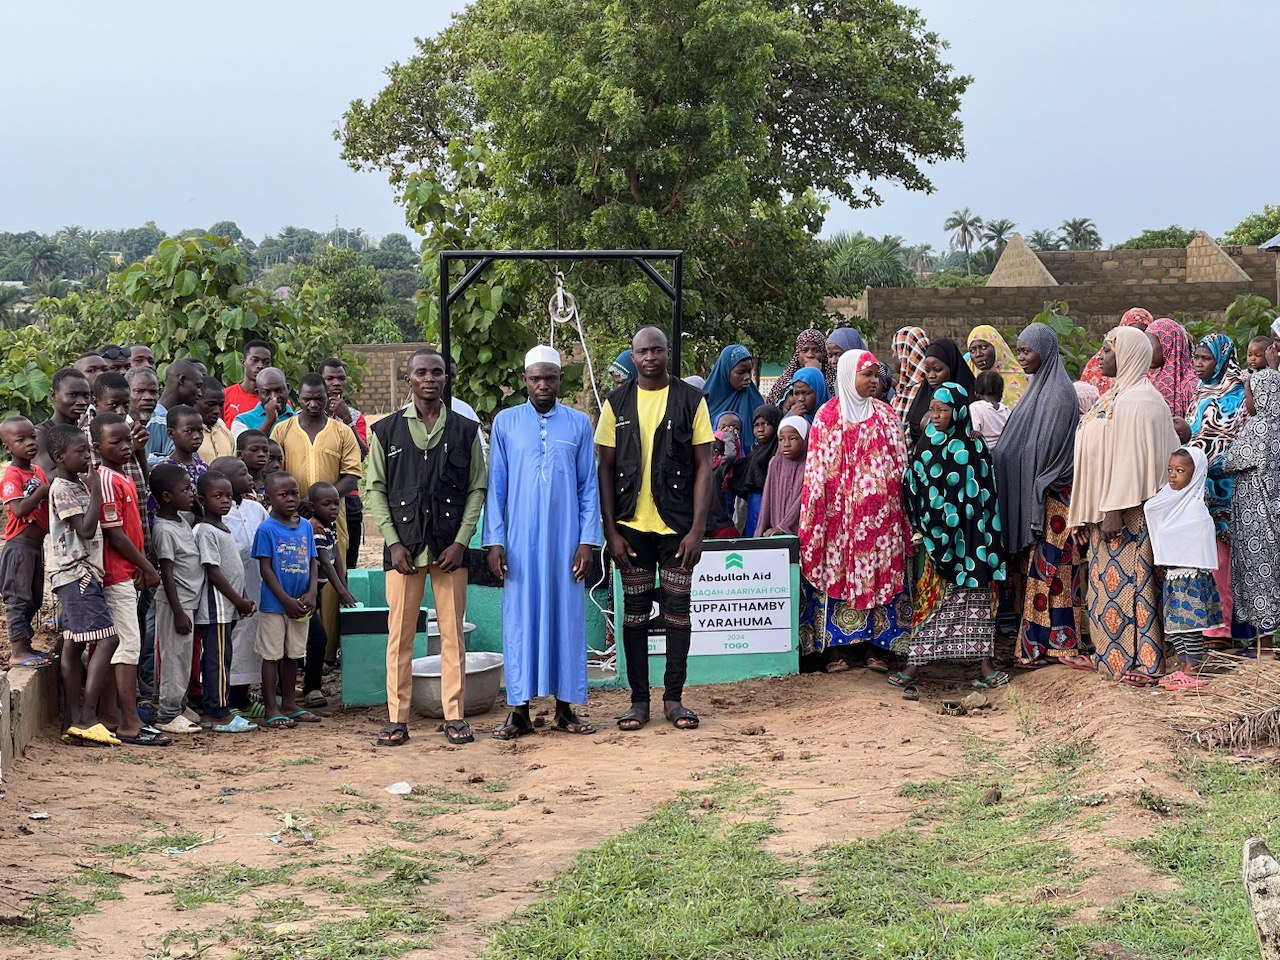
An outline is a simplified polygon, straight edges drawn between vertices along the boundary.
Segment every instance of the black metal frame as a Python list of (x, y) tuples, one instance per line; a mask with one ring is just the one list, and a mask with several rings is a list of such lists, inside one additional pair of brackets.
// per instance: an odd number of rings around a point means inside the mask
[[(675, 376), (680, 377), (682, 298), (683, 250), (616, 250), (572, 251), (550, 250), (478, 251), (447, 250), (439, 253), (441, 353), (451, 361), (450, 306), (483, 272), (495, 260), (579, 261), (588, 260), (631, 260), (672, 301), (671, 368)], [(449, 268), (454, 261), (473, 263), (455, 287), (450, 287)], [(652, 264), (651, 259), (672, 261), (672, 280), (668, 281)], [(451, 397), (452, 376), (446, 382), (446, 400)]]

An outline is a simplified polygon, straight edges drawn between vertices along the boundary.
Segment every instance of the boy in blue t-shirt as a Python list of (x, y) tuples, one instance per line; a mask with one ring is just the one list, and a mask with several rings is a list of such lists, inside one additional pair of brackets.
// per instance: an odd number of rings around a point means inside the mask
[[(314, 612), (317, 590), (317, 553), (311, 524), (298, 518), (300, 494), (296, 480), (289, 473), (277, 472), (265, 477), (265, 493), (271, 513), (257, 528), (251, 554), (258, 559), (262, 578), (255, 649), (262, 659), (262, 686), (266, 717), (262, 725), (265, 729), (292, 728), (297, 722), (318, 723), (320, 718), (297, 706), (296, 693), (298, 663), (306, 653), (309, 617)], [(281, 700), (277, 706), (275, 692), (280, 687)]]

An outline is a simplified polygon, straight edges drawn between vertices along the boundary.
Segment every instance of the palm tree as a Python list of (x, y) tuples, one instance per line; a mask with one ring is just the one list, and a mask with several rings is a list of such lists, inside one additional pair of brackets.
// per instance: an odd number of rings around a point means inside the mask
[(860, 233), (839, 234), (824, 243), (826, 255), (826, 284), (828, 294), (838, 296), (851, 296), (868, 287), (897, 287), (912, 286), (913, 274), (894, 245)]
[(1101, 248), (1102, 240), (1096, 225), (1091, 218), (1082, 218), (1065, 219), (1060, 228), (1061, 234), (1068, 250), (1096, 250)]
[(972, 249), (979, 238), (979, 233), (983, 225), (983, 218), (970, 212), (970, 208), (966, 207), (961, 210), (956, 210), (944, 223), (944, 230), (953, 231), (950, 241), (951, 248), (963, 250), (965, 255), (966, 273), (969, 269), (969, 260)]
[(1010, 238), (1016, 225), (1013, 221), (1006, 218), (986, 222), (981, 232), (981, 238), (984, 244), (989, 244), (993, 246), (997, 257), (1002, 253)]
[(1061, 249), (1062, 241), (1052, 229), (1038, 229), (1033, 231), (1028, 235), (1027, 242), (1034, 250), (1047, 251), (1053, 251)]
[(41, 279), (49, 279), (62, 273), (63, 265), (63, 255), (56, 242), (47, 238), (28, 245), (16, 259), (22, 270), (25, 279), (29, 284)]
[(934, 268), (936, 260), (936, 252), (930, 243), (924, 243), (905, 247), (903, 253), (907, 265), (913, 269), (918, 276), (922, 276)]
[(17, 286), (0, 286), (0, 328), (8, 330), (18, 329), (25, 324), (25, 317), (18, 313), (14, 306), (23, 298), (23, 293)]

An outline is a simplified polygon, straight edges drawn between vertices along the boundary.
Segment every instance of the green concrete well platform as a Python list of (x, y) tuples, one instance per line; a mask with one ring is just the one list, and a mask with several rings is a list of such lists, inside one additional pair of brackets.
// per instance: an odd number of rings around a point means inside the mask
[[(356, 608), (342, 610), (340, 614), (342, 700), (343, 706), (366, 706), (386, 703), (387, 604), (385, 591), (386, 573), (380, 569), (357, 569), (348, 571), (348, 586), (358, 603)], [(466, 621), (476, 626), (466, 637), (467, 650), (479, 652), (502, 652), (502, 588), (470, 584), (467, 589)], [(435, 606), (428, 577), (414, 645), (414, 658), (438, 653), (438, 641), (427, 634), (427, 609)], [(605, 621), (593, 604), (587, 603), (587, 638), (589, 648), (599, 650), (605, 647)], [(607, 599), (602, 592), (597, 594), (597, 600)]]

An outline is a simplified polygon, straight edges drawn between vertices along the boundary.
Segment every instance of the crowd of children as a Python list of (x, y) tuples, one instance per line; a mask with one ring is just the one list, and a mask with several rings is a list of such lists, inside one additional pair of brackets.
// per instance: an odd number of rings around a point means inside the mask
[[(332, 483), (315, 483), (303, 498), (293, 475), (283, 471), (283, 449), (259, 429), (242, 429), (233, 441), (223, 417), (223, 386), (205, 375), (193, 404), (160, 405), (159, 382), (149, 363), (123, 370), (65, 369), (53, 377), (54, 416), (38, 425), (19, 415), (0, 422), (0, 436), (10, 460), (0, 479), (0, 497), (7, 510), (4, 550), (0, 551), (0, 583), (8, 629), (11, 667), (37, 669), (59, 663), (63, 688), (64, 741), (108, 745), (167, 746), (174, 735), (202, 731), (235, 734), (321, 721), (298, 700), (296, 681), (305, 662), (307, 704), (324, 705), (320, 685), (328, 638), (315, 612), (320, 589), (336, 590), (343, 605), (354, 605), (337, 549), (336, 520), (343, 501)], [(43, 601), (46, 577), (57, 601), (57, 623), (63, 643), (58, 658), (32, 646)], [(262, 683), (262, 704), (249, 702), (248, 682)], [(155, 456), (156, 429), (162, 422), (166, 456)]]

